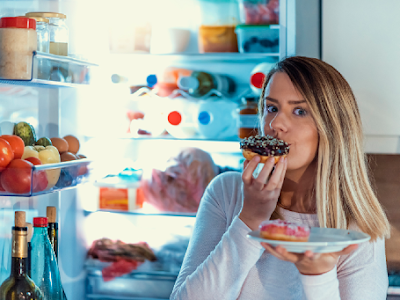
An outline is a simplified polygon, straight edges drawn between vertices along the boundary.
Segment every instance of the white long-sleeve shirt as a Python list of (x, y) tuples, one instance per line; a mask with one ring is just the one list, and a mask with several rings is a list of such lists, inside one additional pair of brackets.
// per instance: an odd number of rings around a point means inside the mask
[[(375, 242), (366, 242), (359, 245), (358, 249), (349, 254), (340, 257), (336, 266), (333, 270), (321, 275), (309, 276), (300, 274), (293, 263), (283, 261), (266, 252), (260, 243), (245, 237), (251, 230), (238, 216), (242, 208), (243, 200), (241, 190), (241, 173), (235, 172), (226, 172), (216, 177), (209, 185), (205, 192), (200, 204), (194, 229), (180, 272), (171, 295), (170, 299), (200, 300), (225, 299), (306, 300), (339, 300), (385, 300), (387, 296), (388, 282), (384, 239), (379, 239)], [(283, 209), (279, 209), (285, 220), (293, 222), (306, 224), (313, 227), (319, 227), (318, 219), (316, 214), (302, 214)], [(354, 227), (349, 229), (358, 230)]]

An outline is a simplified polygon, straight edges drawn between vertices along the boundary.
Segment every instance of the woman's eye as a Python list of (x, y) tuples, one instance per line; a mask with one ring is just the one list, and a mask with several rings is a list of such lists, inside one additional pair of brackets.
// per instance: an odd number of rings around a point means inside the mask
[(304, 109), (300, 108), (296, 108), (294, 111), (295, 114), (299, 116), (305, 116), (307, 113), (308, 112)]
[(277, 107), (276, 107), (272, 105), (267, 105), (267, 111), (271, 113), (276, 112), (278, 111)]

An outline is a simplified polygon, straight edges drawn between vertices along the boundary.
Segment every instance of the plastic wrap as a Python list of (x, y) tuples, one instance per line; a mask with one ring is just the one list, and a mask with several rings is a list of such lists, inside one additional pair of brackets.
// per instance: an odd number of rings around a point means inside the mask
[(183, 148), (176, 156), (169, 159), (165, 171), (153, 169), (148, 177), (143, 176), (141, 183), (141, 187), (146, 201), (160, 211), (175, 212), (196, 212), (205, 189), (209, 183), (219, 172), (219, 168), (216, 166), (209, 153), (197, 148)]

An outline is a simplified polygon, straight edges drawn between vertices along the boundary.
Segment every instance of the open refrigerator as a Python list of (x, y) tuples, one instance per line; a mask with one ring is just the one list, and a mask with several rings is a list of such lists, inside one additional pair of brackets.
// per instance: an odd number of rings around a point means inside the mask
[[(60, 170), (85, 166), (89, 173), (66, 185), (57, 186), (47, 191), (17, 195), (0, 191), (0, 283), (10, 274), (11, 229), (15, 210), (26, 210), (28, 223), (36, 216), (45, 216), (46, 206), (55, 206), (58, 212), (59, 234), (59, 265), (63, 286), (68, 299), (167, 299), (175, 281), (196, 217), (195, 212), (171, 211), (148, 209), (109, 210), (99, 208), (99, 186), (125, 189), (133, 187), (120, 182), (104, 181), (111, 174), (119, 174), (124, 170), (143, 171), (164, 168), (183, 147), (193, 147), (209, 153), (218, 170), (240, 170), (242, 162), (238, 136), (228, 139), (182, 138), (167, 136), (136, 136), (126, 133), (130, 123), (126, 116), (128, 110), (137, 109), (137, 94), (130, 94), (130, 86), (146, 86), (146, 77), (151, 74), (158, 74), (170, 66), (213, 73), (229, 75), (237, 85), (236, 93), (228, 100), (239, 103), (240, 97), (250, 94), (249, 77), (254, 67), (262, 62), (275, 62), (286, 56), (301, 55), (320, 57), (320, 8), (318, 0), (279, 0), (279, 24), (274, 26), (279, 30), (279, 51), (272, 53), (199, 53), (199, 27), (205, 18), (202, 12), (206, 9), (206, 15), (215, 17), (219, 12), (216, 5), (240, 5), (236, 1), (175, 0), (127, 1), (119, 0), (107, 3), (86, 0), (82, 1), (68, 0), (0, 1), (0, 17), (17, 17), (33, 11), (61, 12), (67, 16), (66, 23), (69, 29), (69, 54), (65, 57), (34, 52), (32, 63), (33, 76), (31, 80), (12, 80), (0, 79), (0, 123), (26, 121), (34, 127), (38, 137), (61, 137), (72, 135), (78, 137), (81, 145), (79, 152), (85, 155), (88, 159), (51, 166)], [(112, 280), (104, 280), (102, 269), (110, 264), (87, 257), (93, 242), (104, 238), (133, 244), (145, 241), (159, 260), (155, 262), (146, 261), (131, 272), (118, 276)], [(165, 28), (183, 28), (191, 34), (185, 50), (163, 52), (172, 37), (157, 43), (151, 42), (152, 51), (117, 54), (110, 50), (110, 29), (117, 36), (131, 29), (123, 25), (131, 22), (151, 24), (153, 34), (165, 38)], [(69, 80), (41, 79), (37, 72), (44, 64), (68, 69), (71, 75)], [(144, 105), (145, 109), (152, 110), (158, 105), (149, 98)], [(115, 74), (128, 80), (115, 84), (111, 79)]]

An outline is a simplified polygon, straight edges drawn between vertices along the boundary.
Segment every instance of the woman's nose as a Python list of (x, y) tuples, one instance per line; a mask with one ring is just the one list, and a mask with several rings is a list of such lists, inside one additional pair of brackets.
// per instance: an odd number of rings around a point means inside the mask
[(274, 135), (275, 136), (279, 134), (279, 132), (287, 132), (288, 126), (288, 120), (283, 113), (278, 113), (280, 112), (276, 113), (270, 121), (268, 125), (269, 129), (273, 131)]

